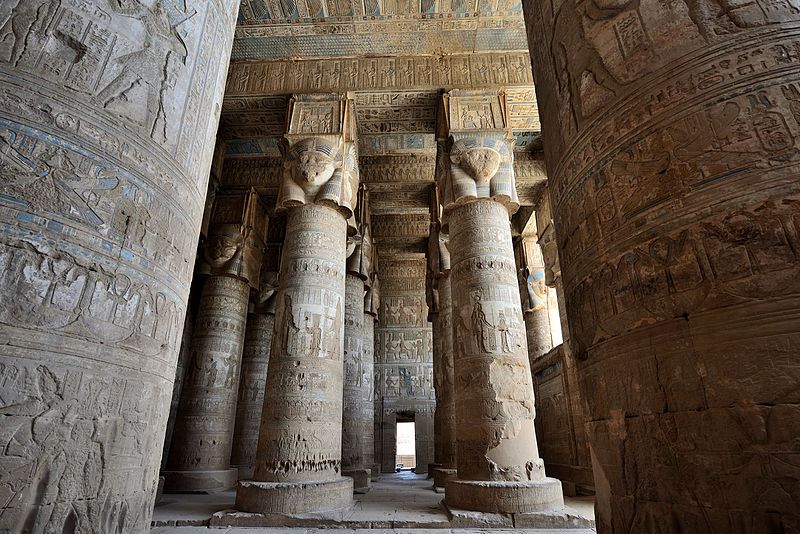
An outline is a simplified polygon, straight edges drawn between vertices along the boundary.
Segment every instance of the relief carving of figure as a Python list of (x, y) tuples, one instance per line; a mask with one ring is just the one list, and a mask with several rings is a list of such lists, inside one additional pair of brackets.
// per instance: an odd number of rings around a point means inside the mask
[(285, 208), (317, 202), (331, 203), (344, 209), (348, 218), (351, 212), (350, 202), (353, 197), (351, 172), (344, 172), (344, 155), (336, 143), (324, 138), (306, 138), (293, 144), (289, 150), (284, 165), (284, 170), (279, 197), (278, 206)]
[(19, 64), (26, 47), (30, 35), (34, 33), (43, 33), (55, 14), (60, 5), (60, 0), (18, 0), (14, 3), (8, 2), (1, 8), (0, 15), (6, 12), (6, 17), (0, 28), (0, 50), (7, 47), (9, 41), (11, 44), (7, 61), (15, 66)]
[[(565, 0), (555, 17), (550, 48), (550, 53), (553, 63), (552, 67), (555, 74), (559, 92), (563, 101), (569, 102), (570, 108), (569, 117), (564, 118), (566, 132), (576, 131), (591, 114), (586, 108), (585, 82), (587, 77), (597, 86), (616, 96), (621, 86), (607, 67), (603, 58), (590, 40), (586, 36), (583, 24), (583, 10), (579, 9), (576, 0)], [(610, 16), (623, 10), (618, 8)]]
[(494, 352), (497, 348), (497, 341), (495, 335), (495, 325), (493, 325), (487, 320), (486, 315), (483, 309), (480, 295), (474, 295), (473, 309), (471, 319), (472, 333), (475, 339), (479, 351), (487, 353)]
[(504, 312), (501, 311), (499, 314), (496, 327), (498, 332), (500, 333), (501, 343), (501, 350), (505, 353), (513, 353), (513, 345), (514, 341), (513, 334), (506, 320)]
[[(107, 0), (110, 8), (117, 14), (137, 20), (143, 25), (145, 38), (141, 49), (114, 59), (122, 70), (96, 95), (104, 107), (143, 125), (154, 140), (161, 142), (167, 141), (167, 109), (168, 93), (175, 85), (181, 71), (186, 65), (188, 51), (185, 42), (177, 31), (178, 27), (196, 13), (179, 12), (173, 7), (171, 13), (164, 5), (164, 0), (157, 0), (151, 7), (139, 0)], [(145, 117), (139, 117), (141, 107), (131, 100), (132, 90), (142, 85), (146, 95)]]

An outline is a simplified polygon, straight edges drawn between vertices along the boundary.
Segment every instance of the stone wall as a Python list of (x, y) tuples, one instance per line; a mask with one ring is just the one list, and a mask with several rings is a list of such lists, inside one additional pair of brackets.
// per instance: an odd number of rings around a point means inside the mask
[(429, 463), (433, 462), (433, 416), (435, 405), (433, 385), (432, 326), (427, 320), (428, 312), (425, 296), (425, 258), (421, 254), (380, 259), (378, 271), (381, 278), (381, 302), (380, 317), (375, 329), (375, 382), (376, 452), (380, 455), (375, 461), (381, 463), (383, 472), (393, 472), (395, 464), (396, 438), (396, 423), (399, 418), (412, 416), (416, 424), (416, 450), (417, 472), (425, 471)]

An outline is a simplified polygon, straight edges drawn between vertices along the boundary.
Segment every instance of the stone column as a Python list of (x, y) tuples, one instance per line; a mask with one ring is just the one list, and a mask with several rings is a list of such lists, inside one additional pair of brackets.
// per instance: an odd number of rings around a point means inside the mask
[(606, 8), (600, 17), (588, 14), (589, 5), (565, 1), (554, 11), (533, 0), (525, 6), (545, 136), (546, 155), (572, 342), (577, 358), (598, 494), (598, 526), (609, 532), (646, 531), (670, 521), (661, 530), (679, 532), (744, 530), (777, 532), (797, 529), (800, 491), (796, 438), (800, 433), (797, 356), (800, 351), (800, 67), (796, 35), (800, 14), (792, 3), (677, 2)]
[(453, 379), (453, 370), (452, 317), (450, 280), (450, 255), (447, 247), (448, 237), (441, 229), (439, 196), (434, 192), (434, 201), (431, 207), (433, 221), (431, 225), (428, 253), (428, 262), (430, 294), (429, 305), (432, 317), (433, 329), (434, 386), (436, 397), (436, 403), (434, 415), (436, 464), (429, 471), (429, 476), (434, 479), (434, 489), (444, 489), (446, 481), (456, 477), (456, 445)]
[(541, 250), (537, 243), (537, 236), (533, 235), (524, 235), (518, 240), (515, 248), (520, 277), (521, 295), (523, 306), (523, 314), (526, 330), (529, 356), (532, 361), (550, 351), (554, 345), (551, 325), (549, 288), (545, 283), (545, 266)]
[(350, 116), (349, 101), (338, 95), (294, 96), (291, 103), (285, 173), (278, 199), (278, 209), (289, 210), (276, 307), (275, 327), (264, 401), (254, 480), (241, 481), (237, 489), (236, 509), (252, 512), (291, 514), (346, 508), (352, 501), (353, 479), (341, 476), (341, 435), (343, 384), (343, 338), (345, 311), (345, 263), (347, 228), (357, 185), (355, 150), (352, 140), (346, 138)]
[(0, 421), (0, 478), (4, 489), (0, 512), (0, 531), (148, 532), (203, 206), (239, 2), (234, 0), (197, 0), (188, 7), (177, 1), (164, 8), (151, 2), (67, 1), (22, 0), (2, 2), (2, 38), (0, 42), (0, 296)]
[[(366, 421), (363, 410), (368, 403), (371, 408), (372, 401), (364, 401), (369, 395), (365, 385), (371, 385), (371, 380), (365, 380), (364, 351), (364, 282), (360, 277), (348, 272), (346, 276), (346, 294), (344, 340), (344, 389), (342, 423), (342, 474), (353, 479), (356, 491), (368, 489), (370, 480), (368, 463), (366, 464), (363, 452), (366, 448), (365, 440), (368, 436), (366, 427), (368, 422), (371, 435), (372, 421)], [(372, 365), (369, 370), (372, 374)]]
[(379, 397), (379, 374), (376, 369), (375, 364), (377, 358), (375, 329), (380, 308), (380, 285), (375, 266), (375, 254), (373, 248), (371, 275), (369, 279), (370, 284), (366, 288), (364, 303), (364, 342), (365, 352), (369, 352), (369, 361), (373, 367), (371, 378), (371, 391), (370, 398), (372, 405), (370, 418), (372, 425), (370, 450), (366, 453), (371, 460), (370, 467), (372, 481), (377, 480), (381, 472), (380, 449), (381, 441), (379, 440), (380, 420), (376, 413), (376, 403)]
[[(371, 281), (372, 261), (372, 246), (369, 222), (369, 211), (366, 187), (362, 184), (359, 189), (357, 210), (352, 219), (352, 225), (359, 233), (350, 239), (347, 262), (344, 340), (344, 390), (342, 424), (342, 474), (353, 479), (356, 492), (366, 492), (370, 486), (370, 470), (373, 464), (374, 407), (373, 402), (373, 372), (374, 328), (372, 316), (365, 312), (366, 299), (365, 284)], [(369, 339), (364, 336), (369, 325)]]
[(436, 403), (434, 410), (433, 432), (434, 438), (434, 453), (433, 462), (427, 466), (428, 478), (432, 478), (435, 469), (441, 466), (441, 457), (443, 444), (441, 439), (442, 425), (440, 406), (442, 365), (442, 345), (441, 322), (439, 318), (439, 299), (437, 277), (439, 269), (439, 240), (440, 222), (438, 218), (440, 209), (438, 199), (434, 189), (431, 200), (432, 206), (428, 245), (426, 260), (427, 264), (425, 285), (426, 293), (426, 303), (428, 307), (428, 322), (431, 323), (432, 343), (433, 384)]
[(242, 358), (238, 398), (231, 456), (231, 466), (238, 469), (238, 479), (251, 479), (254, 470), (268, 364), (274, 327), (275, 303), (275, 295), (277, 288), (277, 273), (272, 272), (262, 275), (261, 287), (256, 295), (247, 319)]
[[(560, 481), (545, 477), (543, 461), (538, 456), (534, 426), (534, 399), (508, 214), (518, 208), (513, 171), (513, 139), (508, 135), (503, 96), (494, 91), (454, 91), (444, 96), (444, 109), (447, 114), (450, 138), (449, 168), (441, 178), (442, 200), (450, 236), (452, 303), (455, 338), (456, 426), (458, 445), (458, 480), (447, 482), (445, 502), (449, 507), (490, 512), (523, 513), (563, 506)], [(494, 128), (476, 131), (473, 127), (480, 124)]]
[(238, 473), (230, 465), (240, 369), (251, 284), (258, 286), (260, 264), (267, 219), (255, 191), (217, 193), (207, 244), (204, 248), (205, 268), (208, 274), (203, 286), (191, 344), (191, 358), (180, 401), (165, 477), (164, 492), (184, 492), (215, 491), (235, 487)]
[(450, 273), (449, 270), (442, 273), (438, 281), (439, 305), (440, 309), (438, 320), (440, 326), (441, 346), (441, 375), (439, 379), (439, 391), (436, 408), (436, 414), (439, 420), (439, 430), (437, 437), (441, 445), (439, 462), (441, 466), (435, 469), (433, 475), (435, 488), (445, 488), (447, 481), (454, 479), (457, 474), (457, 441), (455, 403), (454, 356), (452, 310)]

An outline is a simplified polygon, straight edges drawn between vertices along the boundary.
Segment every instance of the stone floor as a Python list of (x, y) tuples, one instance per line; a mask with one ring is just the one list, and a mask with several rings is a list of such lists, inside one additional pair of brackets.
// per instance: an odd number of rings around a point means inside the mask
[[(278, 527), (245, 528), (224, 526), (228, 524), (245, 525), (249, 522), (230, 522), (230, 518), (239, 514), (216, 513), (233, 509), (234, 491), (205, 495), (164, 495), (154, 513), (152, 534), (200, 534), (208, 531), (211, 524), (213, 531), (229, 534), (289, 534), (324, 534), (333, 528), (344, 534), (386, 534), (390, 533), (421, 534), (425, 532), (469, 534), (488, 532), (499, 534), (527, 532), (542, 534), (552, 532), (578, 534), (594, 532), (591, 528), (557, 529), (528, 528), (511, 530), (514, 526), (510, 519), (491, 514), (488, 521), (477, 525), (464, 524), (464, 528), (454, 529), (446, 510), (441, 504), (443, 496), (432, 491), (432, 482), (423, 475), (404, 472), (382, 475), (369, 493), (354, 496), (355, 506), (334, 520), (300, 522), (294, 528)], [(567, 498), (566, 502), (569, 514), (586, 524), (592, 524), (594, 517), (592, 497)]]

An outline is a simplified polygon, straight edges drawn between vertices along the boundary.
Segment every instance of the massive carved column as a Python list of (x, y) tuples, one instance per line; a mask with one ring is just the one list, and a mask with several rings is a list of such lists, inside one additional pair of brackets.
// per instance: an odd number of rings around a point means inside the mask
[(203, 252), (208, 276), (204, 283), (192, 338), (190, 361), (179, 405), (167, 469), (163, 472), (166, 492), (211, 491), (232, 488), (237, 480), (237, 472), (230, 464), (241, 360), (251, 285), (257, 287), (267, 219), (256, 192), (251, 190), (217, 193), (208, 239)]
[(254, 470), (268, 364), (274, 327), (275, 303), (275, 295), (277, 288), (277, 272), (263, 272), (259, 290), (255, 294), (247, 320), (242, 357), (238, 399), (230, 466), (238, 468), (238, 479), (252, 478)]
[(531, 512), (564, 505), (559, 481), (545, 476), (543, 463), (538, 455), (534, 425), (534, 400), (508, 214), (518, 207), (513, 170), (513, 156), (502, 95), (496, 92), (452, 91), (445, 95), (443, 105), (448, 120), (449, 144), (449, 169), (441, 173), (442, 200), (450, 236), (452, 303), (456, 350), (455, 367), (458, 452), (458, 480), (447, 482), (445, 502), (451, 507), (491, 512)]
[(346, 508), (352, 501), (353, 479), (341, 476), (341, 431), (343, 388), (343, 336), (345, 309), (345, 254), (348, 218), (352, 213), (357, 177), (349, 102), (339, 95), (294, 96), (291, 104), (287, 139), (286, 169), (279, 194), (278, 209), (289, 210), (281, 269), (273, 340), (263, 409), (254, 480), (240, 481), (235, 503), (239, 510), (288, 514)]
[(219, 112), (239, 2), (232, 0), (197, 0), (187, 7), (181, 2), (16, 0), (2, 2), (0, 9), (0, 317), (0, 428), (0, 478), (4, 489), (0, 507), (0, 531), (147, 532), (149, 528), (177, 356)]
[(800, 433), (797, 354), (800, 350), (800, 147), (800, 62), (796, 36), (800, 13), (793, 3), (759, 1), (744, 3), (722, 0), (714, 2), (632, 3), (608, 6), (563, 2), (554, 10), (544, 2), (527, 2), (525, 6), (544, 128), (546, 153), (570, 327), (577, 356), (598, 492), (598, 522), (605, 531), (783, 531), (796, 529), (800, 518), (800, 476), (796, 438)]
[[(370, 485), (370, 472), (373, 462), (374, 409), (373, 404), (373, 358), (374, 328), (372, 315), (365, 313), (365, 283), (371, 281), (372, 251), (366, 188), (362, 185), (359, 190), (358, 208), (352, 225), (357, 227), (358, 234), (352, 237), (348, 248), (344, 340), (344, 389), (342, 423), (342, 474), (353, 478), (356, 491), (366, 491)], [(371, 326), (367, 340), (365, 336), (367, 326)]]

